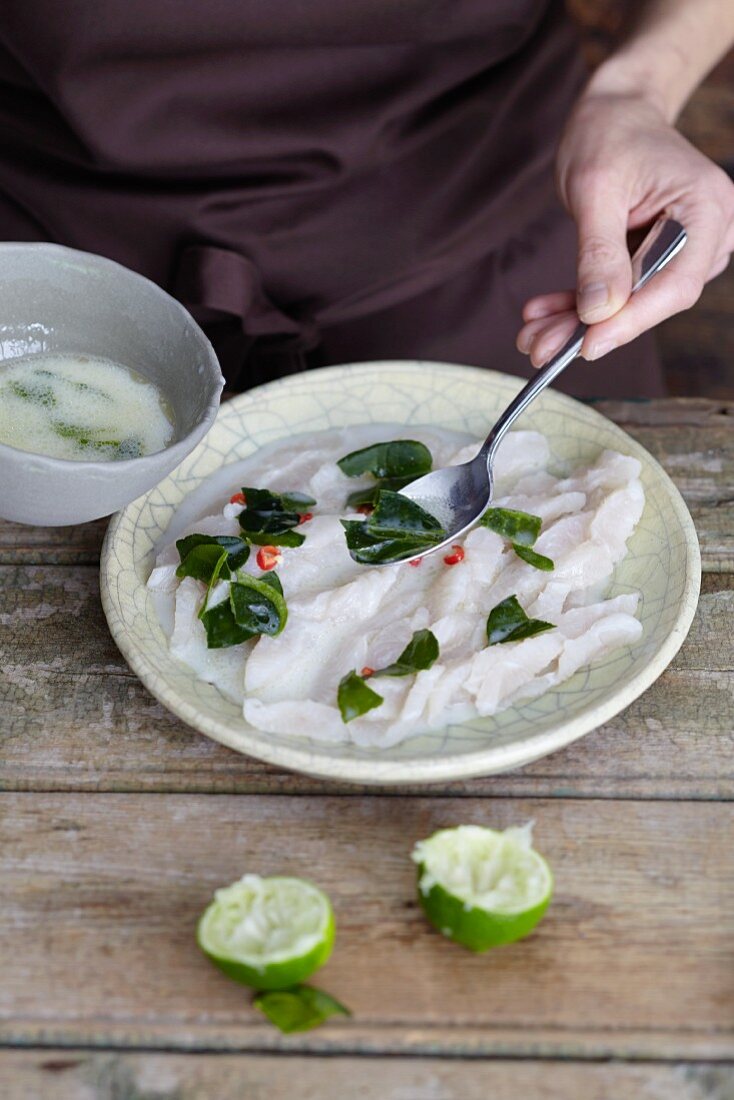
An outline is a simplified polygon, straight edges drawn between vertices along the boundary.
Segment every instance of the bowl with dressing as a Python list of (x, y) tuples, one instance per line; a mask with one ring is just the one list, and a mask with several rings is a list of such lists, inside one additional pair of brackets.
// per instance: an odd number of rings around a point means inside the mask
[(0, 243), (0, 460), (0, 517), (22, 523), (51, 526), (80, 523), (108, 515), (136, 499), (164, 478), (193, 450), (214, 422), (224, 381), (213, 348), (190, 314), (155, 283), (103, 257), (47, 243)]

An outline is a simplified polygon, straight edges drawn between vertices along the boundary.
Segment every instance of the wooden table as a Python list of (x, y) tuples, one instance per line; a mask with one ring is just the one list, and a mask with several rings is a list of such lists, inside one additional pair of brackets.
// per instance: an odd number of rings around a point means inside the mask
[[(507, 776), (380, 793), (288, 774), (225, 750), (182, 724), (151, 698), (121, 659), (107, 631), (99, 603), (97, 560), (104, 523), (64, 531), (0, 525), (0, 635), (2, 640), (0, 802), (0, 1097), (75, 1100), (250, 1100), (289, 1098), (383, 1100), (671, 1098), (720, 1100), (732, 1096), (734, 1047), (734, 648), (734, 406), (697, 399), (599, 405), (663, 462), (689, 502), (700, 534), (705, 572), (700, 608), (688, 640), (666, 674), (626, 712), (568, 749)], [(339, 930), (336, 951), (318, 981), (353, 1008), (354, 1017), (301, 1036), (282, 1037), (249, 1007), (247, 993), (214, 970), (193, 945), (194, 924), (214, 889), (246, 872), (310, 874), (333, 896)], [(477, 958), (431, 932), (419, 913), (409, 852), (414, 841), (442, 825), (469, 821), (504, 826), (529, 820), (558, 877), (555, 901), (537, 933), (525, 942)]]

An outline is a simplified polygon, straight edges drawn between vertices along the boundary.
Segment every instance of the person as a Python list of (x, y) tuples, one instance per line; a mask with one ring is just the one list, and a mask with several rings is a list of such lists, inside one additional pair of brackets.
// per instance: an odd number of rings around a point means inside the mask
[[(587, 80), (575, 32), (560, 0), (280, 0), (279, 5), (223, 0), (108, 0), (95, 6), (83, 1), (5, 0), (0, 37), (0, 238), (48, 240), (107, 255), (156, 280), (187, 304), (213, 340), (230, 388), (244, 388), (309, 366), (378, 358), (427, 358), (477, 364), (526, 375), (558, 347), (578, 314), (590, 325), (582, 355), (601, 364), (573, 363), (559, 383), (578, 395), (650, 396), (664, 392), (664, 379), (645, 331), (696, 300), (704, 283), (723, 269), (734, 246), (734, 185), (675, 130), (675, 118), (692, 90), (734, 40), (732, 0), (649, 0), (626, 42)], [(626, 232), (644, 226), (665, 209), (689, 231), (689, 244), (658, 278), (631, 300)]]

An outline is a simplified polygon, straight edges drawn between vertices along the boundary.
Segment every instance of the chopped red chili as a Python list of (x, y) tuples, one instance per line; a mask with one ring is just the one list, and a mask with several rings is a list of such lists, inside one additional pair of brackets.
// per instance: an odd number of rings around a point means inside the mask
[(299, 515), (299, 524), (305, 523), (313, 519), (313, 513), (309, 512), (304, 513)]
[(230, 499), (230, 504), (237, 504), (246, 505), (246, 499), (244, 493), (238, 492), (233, 495)]
[(257, 551), (256, 560), (259, 568), (264, 571), (269, 571), (276, 567), (282, 560), (282, 556), (277, 548), (271, 545), (264, 545)]
[(417, 559), (412, 559), (407, 563), (413, 567), (419, 567), (422, 563), (422, 558), (415, 558)]
[(444, 563), (451, 566), (459, 563), (463, 561), (465, 557), (465, 552), (463, 547), (456, 545), (452, 546), (452, 553), (444, 557)]
[(375, 670), (368, 666), (364, 666), (361, 671), (362, 678), (367, 678), (373, 675)]
[(364, 515), (371, 515), (374, 511), (374, 506), (367, 503), (365, 503), (357, 507), (357, 512), (358, 512)]

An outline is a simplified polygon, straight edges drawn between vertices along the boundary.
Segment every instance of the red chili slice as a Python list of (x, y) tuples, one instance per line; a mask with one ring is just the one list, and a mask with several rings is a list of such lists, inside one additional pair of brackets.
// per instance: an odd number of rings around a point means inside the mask
[(230, 504), (237, 504), (246, 505), (246, 499), (244, 493), (238, 492), (233, 495), (230, 499)]
[(299, 524), (305, 523), (313, 519), (313, 513), (307, 512), (299, 515)]
[(371, 515), (374, 511), (374, 506), (367, 503), (365, 503), (357, 507), (357, 512), (366, 515)]
[(422, 563), (422, 558), (416, 558), (418, 559), (413, 559), (408, 562), (409, 565), (413, 567), (419, 567)]
[(361, 678), (368, 678), (373, 675), (375, 670), (368, 666), (364, 666), (361, 671)]
[(264, 545), (257, 551), (256, 560), (259, 568), (264, 571), (269, 571), (276, 567), (282, 560), (282, 556), (277, 548), (271, 545)]
[(463, 561), (465, 557), (465, 552), (463, 547), (456, 545), (452, 546), (453, 553), (446, 556), (443, 558), (445, 564), (451, 566), (459, 563)]

